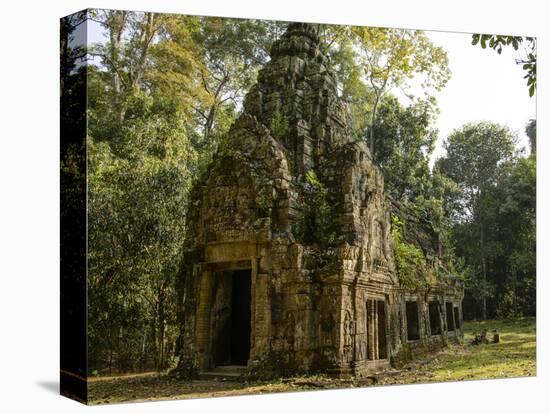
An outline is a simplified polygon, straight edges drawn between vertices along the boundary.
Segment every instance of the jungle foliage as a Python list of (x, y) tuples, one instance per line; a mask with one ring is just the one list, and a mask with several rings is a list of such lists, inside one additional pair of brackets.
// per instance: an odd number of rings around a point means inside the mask
[(422, 250), (414, 244), (407, 241), (404, 236), (405, 227), (403, 222), (396, 216), (392, 216), (392, 233), (394, 241), (394, 253), (396, 269), (399, 280), (402, 285), (415, 289), (423, 286), (426, 282), (426, 278), (428, 271), (428, 267), (425, 256)]
[[(517, 150), (517, 137), (508, 128), (487, 122), (464, 125), (452, 133), (445, 143), (447, 154), (436, 163), (443, 175), (456, 182), (460, 190), (454, 200), (450, 218), (452, 222), (451, 234), (458, 256), (463, 257), (470, 270), (470, 276), (467, 281), (464, 311), (466, 318), (478, 318), (514, 316), (534, 316), (536, 311), (536, 154), (534, 145), (528, 156)], [(527, 133), (531, 135), (532, 146), (536, 141), (534, 120), (527, 124)]]
[(332, 222), (331, 209), (328, 202), (328, 190), (324, 184), (320, 181), (313, 169), (306, 172), (306, 179), (304, 185), (304, 197), (308, 200), (304, 204), (303, 210), (298, 219), (296, 228), (294, 230), (295, 236), (299, 241), (307, 243), (316, 243), (325, 247), (333, 244), (336, 240), (336, 235), (332, 228)]

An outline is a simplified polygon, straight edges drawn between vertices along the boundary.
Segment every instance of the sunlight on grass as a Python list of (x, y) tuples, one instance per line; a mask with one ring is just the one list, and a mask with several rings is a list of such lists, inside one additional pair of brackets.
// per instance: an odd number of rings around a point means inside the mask
[[(479, 322), (465, 322), (464, 327), (465, 335), (462, 345), (452, 345), (442, 351), (431, 361), (425, 365), (410, 370), (401, 375), (386, 378), (381, 381), (382, 384), (398, 384), (479, 379), (519, 377), (536, 375), (536, 326), (534, 318), (522, 318), (513, 320), (499, 321), (495, 320)], [(497, 329), (500, 335), (500, 343), (474, 346), (469, 345), (475, 333), (479, 333), (483, 329), (488, 329), (490, 338), (493, 329)]]

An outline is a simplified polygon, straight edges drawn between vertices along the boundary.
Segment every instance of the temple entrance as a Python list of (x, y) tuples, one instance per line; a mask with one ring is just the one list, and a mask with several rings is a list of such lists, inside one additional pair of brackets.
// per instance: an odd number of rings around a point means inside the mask
[(213, 340), (214, 362), (215, 366), (228, 365), (247, 365), (250, 353), (251, 317), (251, 269), (217, 272), (217, 285), (215, 297), (214, 311), (214, 335)]
[(381, 360), (387, 358), (386, 321), (385, 300), (367, 300), (367, 360)]
[(251, 311), (251, 270), (240, 270), (233, 272), (232, 279), (232, 305), (231, 320), (232, 326), (230, 352), (230, 365), (247, 365), (249, 357), (250, 351)]

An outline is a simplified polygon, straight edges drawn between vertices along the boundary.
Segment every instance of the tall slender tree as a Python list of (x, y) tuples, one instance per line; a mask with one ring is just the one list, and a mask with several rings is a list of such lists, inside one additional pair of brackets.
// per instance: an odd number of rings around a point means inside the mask
[(515, 158), (516, 152), (517, 137), (506, 127), (487, 122), (483, 122), (475, 124), (468, 124), (459, 129), (452, 132), (445, 142), (446, 156), (438, 160), (437, 167), (444, 175), (456, 182), (461, 191), (457, 221), (469, 224), (471, 229), (477, 234), (477, 252), (476, 257), (479, 270), (477, 274), (480, 281), (479, 287), (482, 305), (482, 316), (485, 320), (487, 316), (487, 298), (489, 289), (487, 275), (488, 271), (487, 264), (488, 249), (487, 242), (487, 215), (490, 193), (496, 185), (503, 171), (502, 167)]
[(375, 126), (379, 107), (383, 97), (392, 90), (400, 89), (412, 99), (413, 97), (407, 90), (411, 79), (419, 76), (425, 96), (420, 97), (432, 103), (432, 99), (426, 99), (430, 94), (431, 89), (438, 90), (445, 86), (450, 76), (447, 54), (442, 48), (433, 44), (424, 32), (416, 30), (395, 29), (364, 27), (357, 26), (352, 29), (356, 37), (356, 44), (360, 52), (358, 56), (363, 72), (362, 77), (370, 88), (374, 98), (369, 111), (368, 132), (368, 137), (371, 153), (375, 153)]

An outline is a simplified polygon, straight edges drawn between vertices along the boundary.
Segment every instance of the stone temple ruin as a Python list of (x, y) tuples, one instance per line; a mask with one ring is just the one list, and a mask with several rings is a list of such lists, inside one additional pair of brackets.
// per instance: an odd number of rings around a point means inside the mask
[[(351, 139), (348, 127), (350, 114), (338, 95), (336, 81), (327, 58), (320, 50), (320, 41), (314, 26), (292, 22), (282, 37), (273, 45), (270, 62), (260, 71), (257, 83), (246, 96), (242, 114), (231, 128), (211, 164), (204, 180), (195, 187), (186, 223), (187, 231), (182, 271), (178, 281), (178, 316), (181, 322), (179, 370), (191, 376), (225, 366), (238, 366), (252, 377), (268, 377), (309, 372), (321, 372), (338, 376), (365, 376), (461, 337), (463, 285), (456, 279), (446, 275), (428, 278), (416, 288), (405, 287), (398, 279), (394, 262), (391, 211), (408, 214), (385, 196), (383, 176), (372, 160), (367, 145)], [(445, 269), (436, 235), (429, 227), (412, 216), (405, 219), (415, 231), (411, 238), (423, 251), (432, 268)]]

